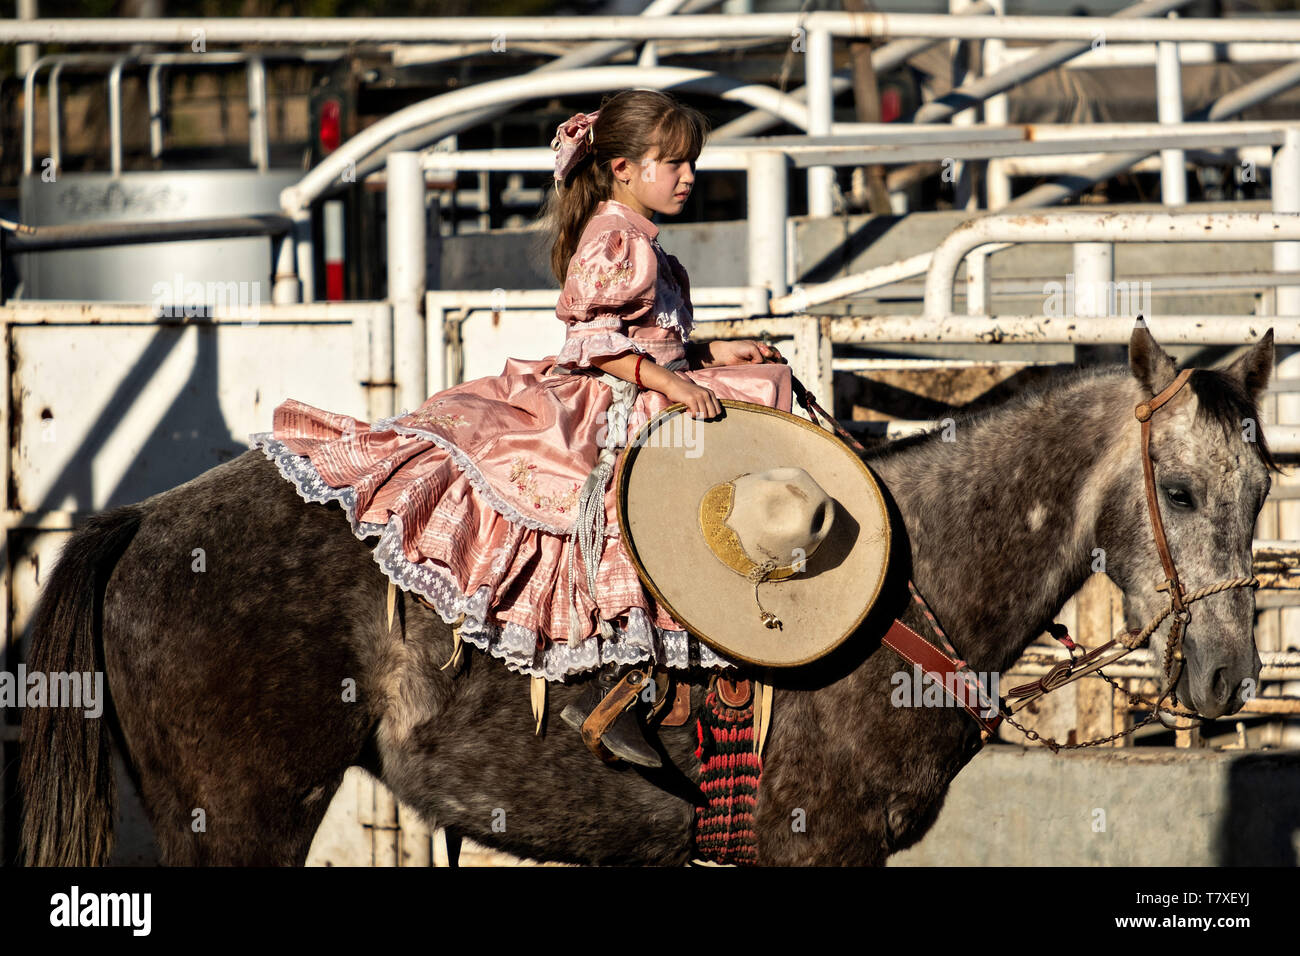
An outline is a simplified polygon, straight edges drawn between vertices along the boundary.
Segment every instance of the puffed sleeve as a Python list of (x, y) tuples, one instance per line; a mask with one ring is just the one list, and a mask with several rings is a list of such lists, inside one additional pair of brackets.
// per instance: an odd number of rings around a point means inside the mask
[(596, 234), (580, 244), (569, 264), (566, 281), (557, 305), (557, 315), (568, 327), (566, 340), (556, 359), (556, 365), (574, 369), (590, 366), (593, 359), (647, 351), (626, 335), (627, 325), (643, 317), (653, 309), (659, 261), (647, 237), (633, 230), (611, 229)]

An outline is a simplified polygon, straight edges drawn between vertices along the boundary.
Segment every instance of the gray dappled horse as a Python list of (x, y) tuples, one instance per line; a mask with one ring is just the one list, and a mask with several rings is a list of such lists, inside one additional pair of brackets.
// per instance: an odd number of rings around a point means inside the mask
[[(252, 450), (176, 488), (96, 516), (69, 538), (34, 613), (29, 671), (105, 670), (112, 705), (98, 721), (66, 708), (24, 710), (21, 780), (26, 861), (37, 864), (104, 864), (110, 851), (114, 800), (109, 738), (126, 755), (167, 864), (300, 864), (347, 767), (364, 766), (408, 804), (453, 833), (528, 858), (598, 864), (682, 864), (691, 857), (695, 723), (658, 731), (668, 762), (662, 770), (603, 766), (556, 717), (583, 687), (552, 684), (544, 736), (535, 736), (526, 679), (474, 651), (458, 673), (439, 669), (452, 651), (451, 627), (402, 593), (392, 629), (386, 623), (386, 581), (338, 508), (305, 504), (261, 451)], [(980, 747), (977, 724), (960, 708), (891, 707), (891, 676), (906, 665), (878, 640), (895, 616), (926, 633), (905, 585), (910, 575), (974, 671), (999, 673), (1012, 664), (1089, 575), (1095, 548), (1104, 548), (1106, 574), (1122, 589), (1130, 628), (1144, 624), (1167, 599), (1154, 588), (1164, 578), (1145, 505), (1135, 406), (1174, 379), (1174, 366), (1140, 322), (1131, 337), (1129, 365), (1075, 370), (980, 414), (957, 417), (953, 442), (932, 434), (900, 441), (866, 457), (890, 502), (896, 556), (876, 610), (833, 655), (807, 667), (763, 676), (777, 687), (756, 818), (762, 864), (876, 864), (918, 840), (932, 825), (952, 779)], [(1264, 442), (1243, 437), (1274, 363), (1272, 331), (1225, 371), (1200, 370), (1154, 418), (1151, 448), (1169, 545), (1186, 588), (1251, 573), (1253, 528), (1275, 467)], [(1258, 679), (1253, 590), (1238, 587), (1193, 605), (1178, 697), (1207, 717), (1241, 708), (1245, 681)], [(191, 571), (191, 550), (206, 549), (207, 573)], [(206, 832), (190, 829), (198, 808), (206, 815)], [(795, 809), (804, 810), (805, 833), (790, 826)], [(356, 702), (343, 700), (348, 678), (356, 682)], [(1151, 638), (1159, 655), (1167, 625)]]

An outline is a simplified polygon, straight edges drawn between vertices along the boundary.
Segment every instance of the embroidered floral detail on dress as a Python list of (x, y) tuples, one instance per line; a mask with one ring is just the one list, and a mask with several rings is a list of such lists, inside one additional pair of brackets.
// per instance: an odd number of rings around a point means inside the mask
[(511, 460), (511, 468), (509, 479), (526, 498), (531, 501), (536, 509), (544, 508), (562, 514), (577, 506), (580, 492), (579, 485), (575, 482), (569, 492), (563, 494), (543, 495), (538, 492), (535, 473), (536, 464), (527, 462), (524, 458), (517, 456)]
[(587, 259), (583, 256), (570, 264), (570, 271), (581, 280), (597, 290), (603, 291), (613, 285), (625, 282), (633, 275), (633, 266), (630, 259), (625, 259), (612, 268), (603, 270), (587, 264)]
[(415, 413), (407, 420), (406, 424), (453, 428), (469, 424), (468, 420), (458, 414), (449, 414), (435, 415), (431, 413), (433, 409), (445, 404), (445, 400), (440, 399), (431, 403), (426, 407)]

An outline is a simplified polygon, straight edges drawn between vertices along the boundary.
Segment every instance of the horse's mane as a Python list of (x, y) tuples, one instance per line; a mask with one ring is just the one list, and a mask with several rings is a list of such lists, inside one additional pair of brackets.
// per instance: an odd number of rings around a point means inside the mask
[[(1237, 378), (1217, 369), (1195, 369), (1187, 382), (1198, 400), (1197, 421), (1207, 424), (1218, 424), (1226, 433), (1239, 431), (1244, 420), (1249, 419), (1257, 422), (1254, 445), (1262, 463), (1272, 471), (1282, 473), (1268, 446), (1259, 418), (1258, 408), (1251, 395)], [(1128, 364), (1109, 364), (1063, 369), (1024, 387), (997, 404), (972, 410), (957, 410), (947, 415), (957, 427), (979, 423), (1016, 412), (1037, 398), (1096, 380), (1132, 375)], [(898, 439), (871, 450), (864, 456), (866, 461), (877, 461), (938, 441), (940, 430), (932, 430)]]
[(1226, 433), (1239, 431), (1247, 418), (1256, 423), (1254, 444), (1260, 459), (1269, 470), (1283, 474), (1268, 447), (1256, 403), (1241, 381), (1218, 369), (1196, 369), (1187, 381), (1198, 400), (1197, 420), (1207, 424), (1218, 424)]
[[(975, 409), (956, 409), (944, 415), (943, 419), (951, 419), (956, 427), (980, 423), (1009, 414), (1021, 409), (1037, 397), (1068, 389), (1085, 380), (1131, 374), (1125, 364), (1063, 368), (1010, 394), (1000, 402)], [(938, 441), (941, 433), (937, 428), (932, 430), (900, 438), (869, 451), (866, 460), (878, 460)]]

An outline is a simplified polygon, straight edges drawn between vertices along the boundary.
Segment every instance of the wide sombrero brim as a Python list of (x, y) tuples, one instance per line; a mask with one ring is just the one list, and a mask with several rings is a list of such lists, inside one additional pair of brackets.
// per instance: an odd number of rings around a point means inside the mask
[[(889, 556), (890, 527), (882, 493), (872, 473), (842, 442), (816, 424), (778, 410), (747, 402), (723, 400), (724, 416), (711, 422), (691, 419), (685, 405), (671, 405), (636, 433), (620, 462), (617, 479), (618, 519), (625, 546), (649, 592), (688, 630), (729, 658), (765, 666), (792, 666), (810, 662), (836, 648), (858, 627), (874, 603), (883, 584)], [(782, 629), (767, 628), (761, 621), (752, 583), (722, 563), (707, 546), (698, 524), (699, 501), (711, 486), (739, 475), (787, 466), (804, 468), (833, 500), (836, 511), (830, 534), (807, 560), (805, 571), (785, 580), (761, 584), (758, 591), (763, 607), (780, 617)]]

